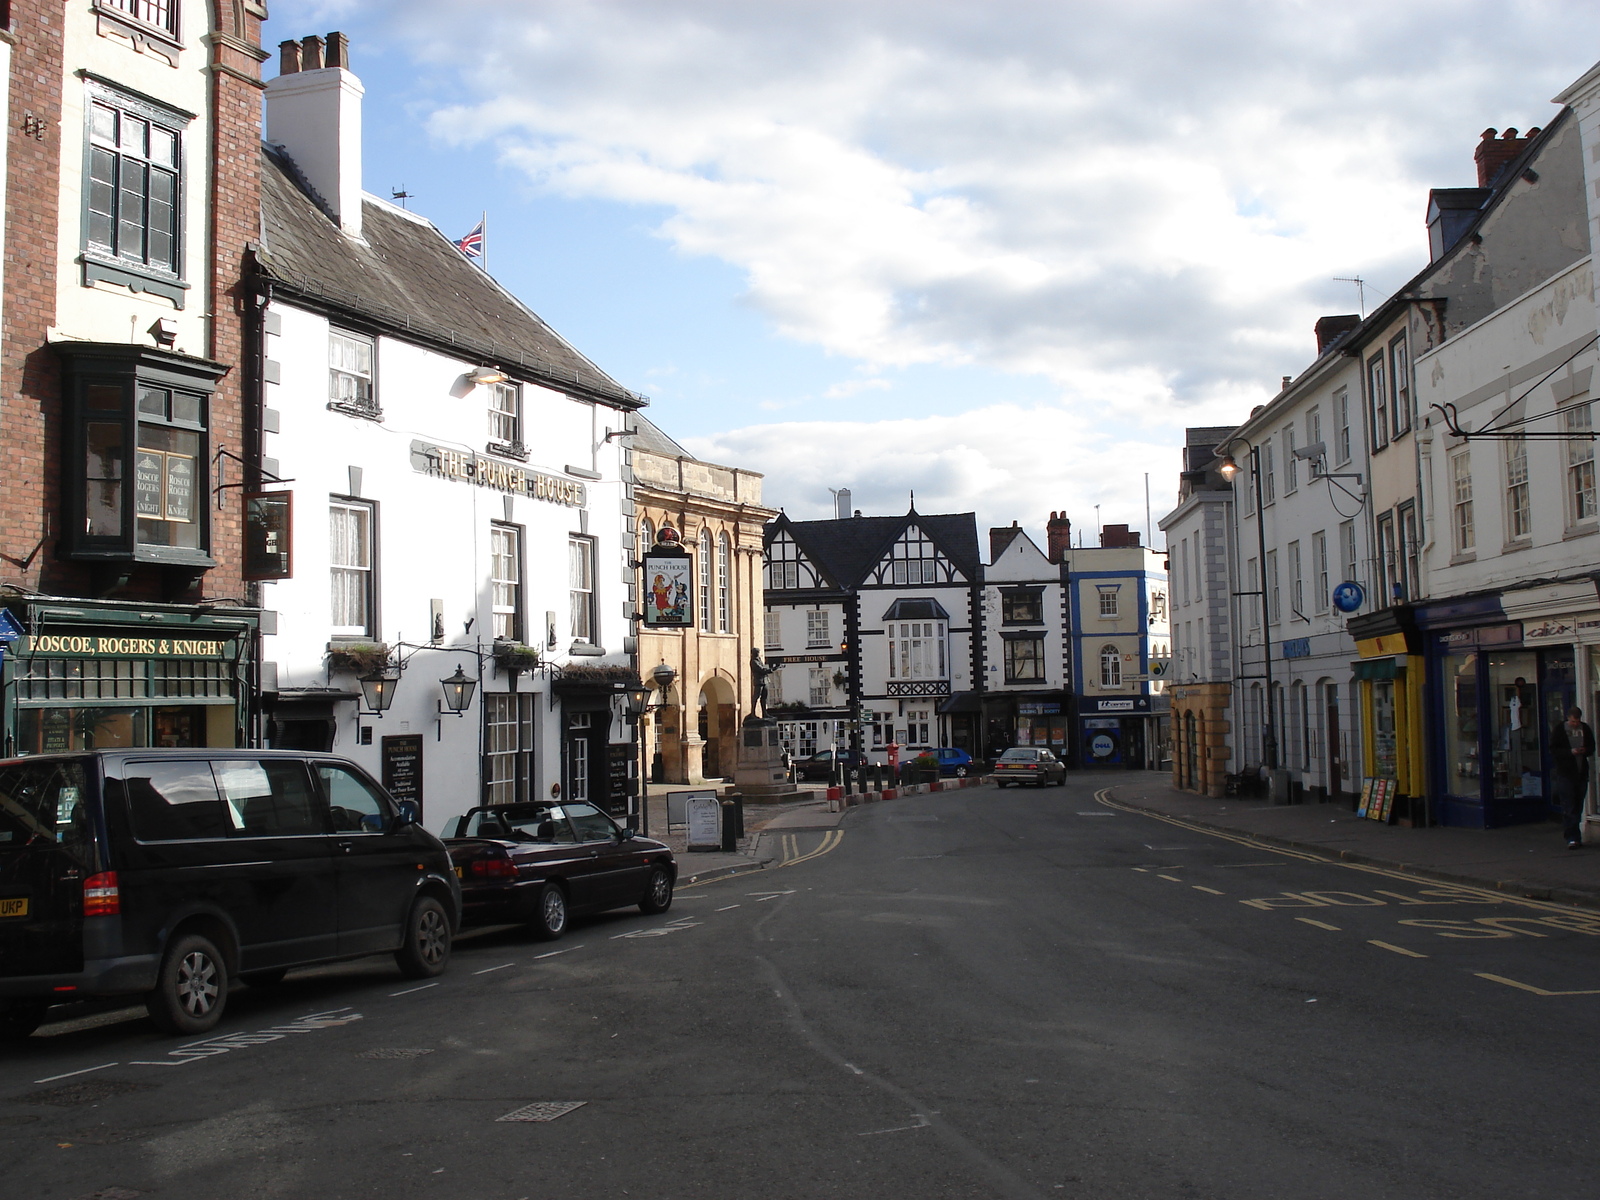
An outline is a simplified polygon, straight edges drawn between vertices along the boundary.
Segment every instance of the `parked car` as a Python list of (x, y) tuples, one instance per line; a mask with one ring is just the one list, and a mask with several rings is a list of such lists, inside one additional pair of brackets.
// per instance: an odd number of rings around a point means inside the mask
[(270, 987), (296, 966), (391, 952), (403, 974), (421, 979), (444, 971), (460, 916), (460, 889), (443, 844), (418, 824), (415, 805), (396, 802), (354, 763), (326, 754), (231, 749), (125, 749), (0, 761), (0, 1035), (28, 1036), (54, 1003), (93, 997), (143, 994), (150, 1017), (166, 1032), (191, 1035), (211, 1029), (223, 1015), (231, 980)]
[[(795, 763), (798, 780), (826, 781), (832, 778), (834, 758), (834, 751), (825, 749)], [(845, 750), (839, 752), (840, 765), (845, 769), (865, 766), (869, 761), (864, 753)]]
[(590, 803), (570, 802), (478, 806), (456, 820), (447, 830), (445, 842), (462, 887), (464, 920), (467, 924), (523, 923), (546, 940), (561, 937), (571, 916), (633, 905), (649, 915), (666, 911), (672, 902), (677, 870), (673, 854), (665, 844), (618, 827), (612, 819)]
[(1065, 785), (1066, 767), (1049, 749), (1033, 747), (1013, 747), (1005, 751), (996, 762), (994, 772), (996, 782), (1001, 787), (1028, 782), (1040, 787), (1052, 781), (1057, 785)]
[(937, 757), (941, 776), (962, 778), (977, 771), (974, 761), (968, 751), (947, 747), (942, 747), (922, 752)]

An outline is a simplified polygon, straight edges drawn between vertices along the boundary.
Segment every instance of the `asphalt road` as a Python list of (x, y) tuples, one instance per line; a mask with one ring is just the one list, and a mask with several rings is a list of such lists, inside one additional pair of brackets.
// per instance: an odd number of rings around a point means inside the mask
[[(296, 974), (274, 991), (238, 990), (218, 1036), (193, 1045), (160, 1036), (132, 1010), (58, 1023), (0, 1057), (0, 1191), (8, 1198), (446, 1198), (454, 1200), (1058, 1197), (1572, 1200), (1595, 1192), (1597, 1068), (1589, 1028), (1600, 1016), (1600, 916), (1277, 851), (1111, 807), (1076, 779), (1062, 790), (963, 790), (852, 809), (838, 834), (799, 832), (787, 844), (789, 865), (684, 890), (663, 917), (624, 912), (578, 924), (553, 946), (500, 930), (461, 941), (449, 974), (432, 986), (406, 982), (381, 958)], [(582, 1103), (548, 1122), (505, 1119), (532, 1106)]]

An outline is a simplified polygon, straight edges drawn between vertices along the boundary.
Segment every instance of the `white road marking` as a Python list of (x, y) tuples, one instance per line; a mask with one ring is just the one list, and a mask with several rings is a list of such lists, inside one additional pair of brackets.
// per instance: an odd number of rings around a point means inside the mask
[(856, 1075), (864, 1075), (865, 1072), (851, 1063), (845, 1061), (844, 1066)]
[(439, 986), (438, 982), (431, 982), (390, 994), (391, 998), (411, 994), (423, 990)]
[(112, 1062), (93, 1067), (85, 1068), (40, 1079), (33, 1081), (37, 1084), (46, 1083), (120, 1065), (116, 1062)]
[(557, 950), (551, 951), (535, 956), (535, 960), (543, 959), (585, 948), (581, 943), (580, 945), (567, 947)]
[(1119, 814), (1109, 812), (1097, 811), (1080, 811), (1075, 814), (1081, 817), (1113, 817)]
[(304, 1034), (322, 1029), (341, 1026), (362, 1020), (364, 1016), (347, 1007), (298, 1018), (289, 1022), (253, 1032), (243, 1032), (189, 1043), (169, 1052), (167, 1058), (160, 1060), (132, 1060), (129, 1065), (176, 1067), (211, 1057), (279, 1040), (291, 1034)]
[(492, 967), (473, 972), (474, 975), (482, 975), (517, 965), (514, 963), (506, 963)]
[(713, 910), (719, 912), (728, 911), (742, 906), (738, 904), (734, 904)]
[(856, 1136), (872, 1136), (894, 1132), (911, 1130), (928, 1127), (932, 1124), (923, 1114), (913, 1114), (916, 1119), (914, 1124), (905, 1126), (860, 1133)]
[(1199, 890), (1206, 893), (1219, 896), (1227, 894), (1216, 889), (1211, 888), (1199, 885), (1191, 885), (1195, 890)]

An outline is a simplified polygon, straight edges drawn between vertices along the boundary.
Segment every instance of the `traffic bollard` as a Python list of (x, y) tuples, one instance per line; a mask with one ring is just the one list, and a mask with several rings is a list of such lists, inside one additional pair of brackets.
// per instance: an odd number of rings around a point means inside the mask
[(724, 799), (721, 803), (722, 828), (722, 844), (721, 849), (725, 852), (735, 852), (738, 847), (738, 805), (734, 800)]

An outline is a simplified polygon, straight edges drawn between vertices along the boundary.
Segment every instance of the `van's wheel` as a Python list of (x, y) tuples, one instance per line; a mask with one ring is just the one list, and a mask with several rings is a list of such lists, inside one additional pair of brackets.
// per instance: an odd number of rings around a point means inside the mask
[(395, 952), (395, 960), (402, 974), (408, 978), (428, 978), (442, 974), (448, 963), (452, 945), (450, 924), (443, 905), (433, 897), (421, 896), (412, 906), (405, 925), (405, 937), (400, 949)]
[(638, 904), (639, 909), (646, 914), (658, 914), (670, 908), (673, 897), (673, 880), (671, 874), (663, 867), (658, 866), (652, 869), (647, 882), (645, 894)]
[(43, 1021), (48, 1008), (48, 1002), (16, 1001), (0, 1007), (0, 1039), (7, 1040), (28, 1038)]
[(211, 940), (196, 932), (179, 936), (169, 947), (158, 974), (156, 987), (146, 995), (146, 1009), (153, 1022), (164, 1032), (177, 1035), (189, 1035), (208, 1031), (220, 1021), (227, 1001), (228, 971), (223, 956)]
[(536, 898), (528, 924), (535, 936), (541, 940), (556, 940), (566, 931), (568, 919), (567, 897), (560, 885), (547, 881)]
[(238, 976), (240, 980), (251, 987), (264, 989), (274, 987), (284, 979), (287, 973), (287, 968), (282, 967), (243, 972)]

